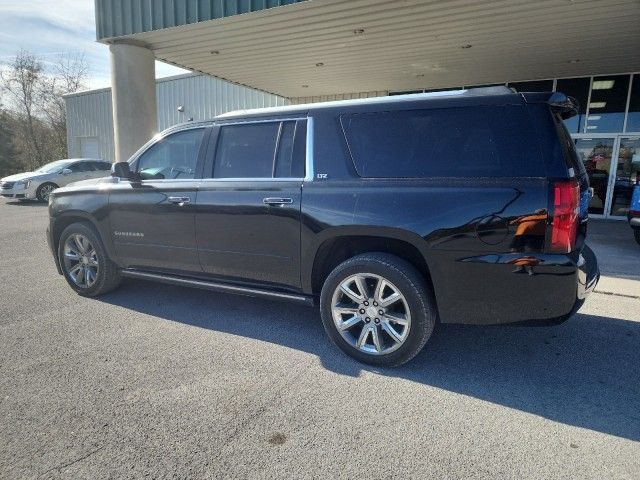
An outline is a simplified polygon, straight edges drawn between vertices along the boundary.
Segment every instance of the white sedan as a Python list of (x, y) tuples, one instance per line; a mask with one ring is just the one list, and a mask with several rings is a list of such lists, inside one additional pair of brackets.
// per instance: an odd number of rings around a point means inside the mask
[(108, 176), (111, 169), (112, 164), (102, 160), (81, 158), (83, 159), (67, 159), (57, 161), (47, 164), (35, 171), (17, 174), (0, 179), (0, 196), (19, 200), (36, 199), (42, 202), (47, 202), (50, 194), (55, 189), (78, 181)]

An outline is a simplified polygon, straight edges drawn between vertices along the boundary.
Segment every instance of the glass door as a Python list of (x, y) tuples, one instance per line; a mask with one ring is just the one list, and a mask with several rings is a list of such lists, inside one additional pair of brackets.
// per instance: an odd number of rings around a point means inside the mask
[(616, 145), (616, 139), (612, 137), (584, 137), (575, 138), (576, 150), (580, 159), (583, 163), (588, 174), (590, 185), (595, 193), (590, 201), (588, 210), (590, 214), (599, 215), (604, 215), (607, 210), (608, 195), (610, 188), (610, 181), (609, 177), (614, 149)]
[(611, 193), (610, 201), (607, 210), (611, 216), (626, 216), (629, 210), (632, 195), (634, 186), (640, 183), (640, 136), (629, 136), (627, 137), (620, 137), (618, 147), (616, 151), (617, 162), (614, 163), (615, 171), (612, 171), (608, 189)]

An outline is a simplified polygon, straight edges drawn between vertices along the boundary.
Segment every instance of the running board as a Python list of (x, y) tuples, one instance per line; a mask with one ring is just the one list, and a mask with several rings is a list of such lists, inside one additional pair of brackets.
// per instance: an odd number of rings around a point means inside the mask
[(245, 287), (204, 280), (191, 279), (164, 274), (139, 271), (138, 270), (122, 269), (121, 274), (125, 277), (153, 281), (168, 284), (198, 288), (213, 291), (263, 298), (285, 300), (304, 304), (310, 306), (314, 305), (313, 297), (299, 294), (295, 294), (283, 292), (276, 292), (257, 288)]

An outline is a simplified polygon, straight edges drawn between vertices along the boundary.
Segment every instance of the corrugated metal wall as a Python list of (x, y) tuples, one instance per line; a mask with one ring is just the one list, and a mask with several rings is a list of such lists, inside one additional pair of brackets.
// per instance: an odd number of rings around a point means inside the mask
[(111, 161), (115, 159), (111, 94), (110, 89), (100, 89), (65, 97), (67, 124), (68, 157), (72, 158), (81, 156), (80, 137), (93, 137), (98, 140), (100, 153), (105, 160)]
[[(216, 78), (204, 75), (187, 74), (156, 81), (156, 87), (159, 130), (163, 130), (173, 125), (186, 122), (190, 119), (195, 121), (208, 119), (225, 112), (239, 109), (278, 106), (290, 104), (287, 99), (230, 83)], [(114, 148), (111, 89), (102, 89), (66, 96), (68, 153), (69, 157), (81, 156), (80, 137), (95, 137), (98, 141), (101, 155), (105, 160), (113, 161), (115, 157)], [(178, 106), (184, 106), (184, 112), (178, 112)]]
[(96, 28), (98, 40), (111, 37), (126, 35), (189, 24), (272, 8), (301, 2), (307, 0), (95, 0), (96, 12)]
[(371, 92), (348, 93), (317, 96), (295, 97), (290, 99), (291, 104), (301, 104), (322, 102), (340, 100), (344, 100), (375, 97), (386, 96), (390, 93), (387, 91), (373, 91)]

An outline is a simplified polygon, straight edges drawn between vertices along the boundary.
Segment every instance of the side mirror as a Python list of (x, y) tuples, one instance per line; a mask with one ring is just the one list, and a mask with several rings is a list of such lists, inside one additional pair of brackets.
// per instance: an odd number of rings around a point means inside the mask
[(111, 170), (111, 176), (113, 177), (127, 179), (131, 179), (132, 174), (129, 163), (125, 161), (126, 162), (118, 162), (113, 164)]
[(67, 176), (65, 175), (70, 175), (72, 172), (72, 170), (68, 168), (64, 168), (61, 172), (61, 174)]

